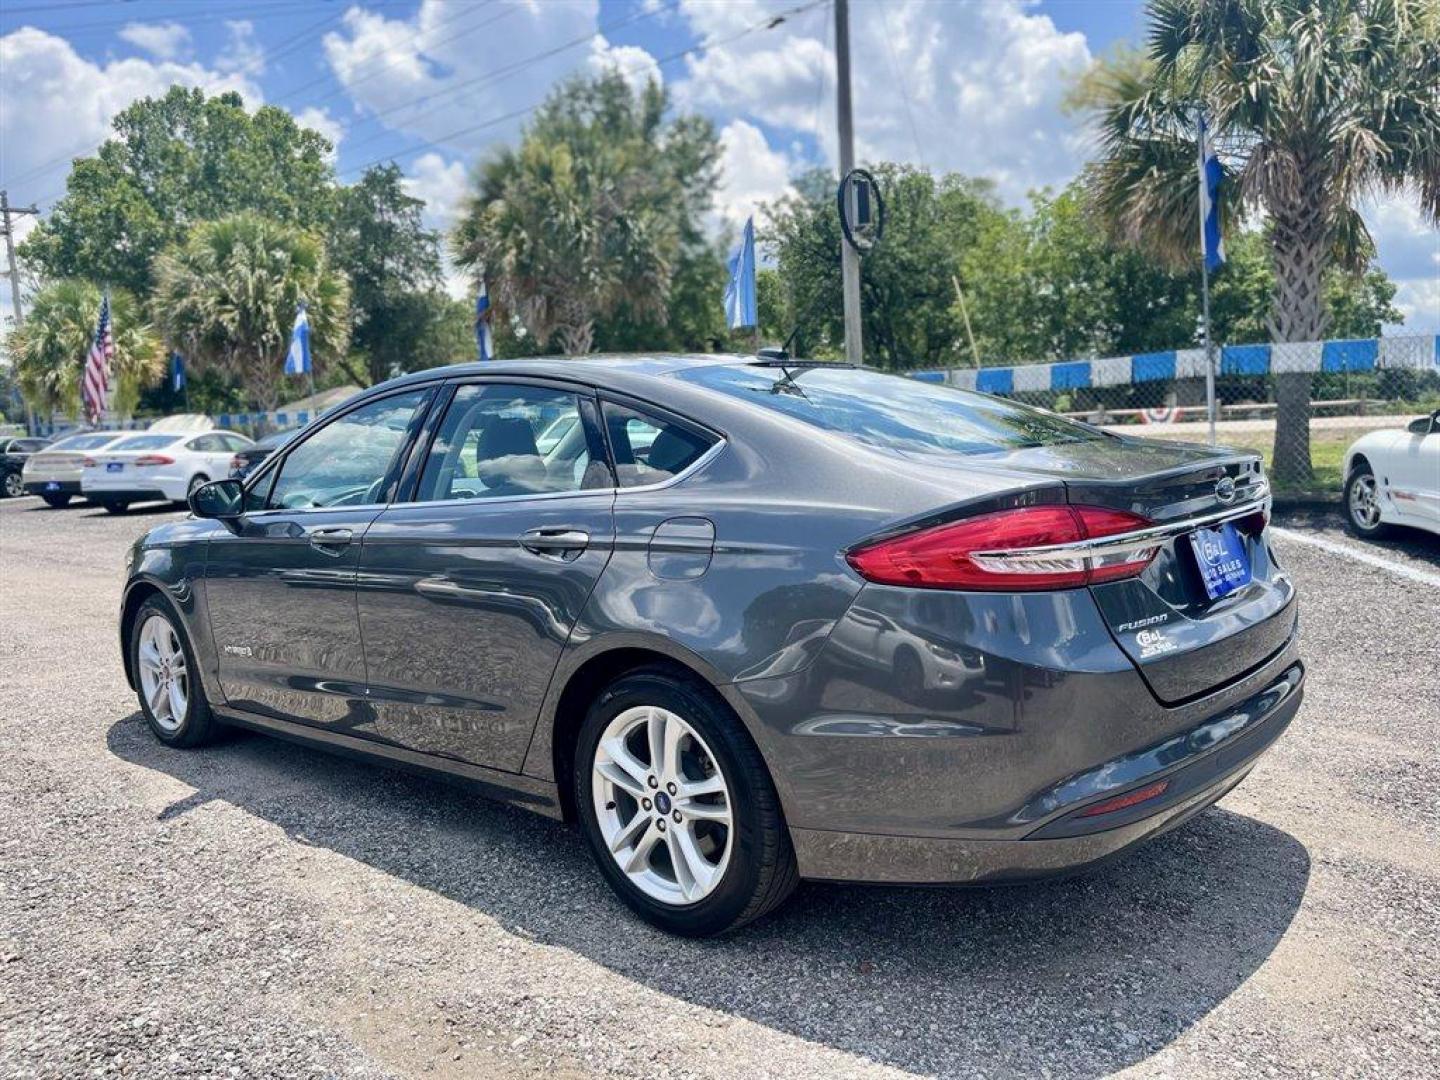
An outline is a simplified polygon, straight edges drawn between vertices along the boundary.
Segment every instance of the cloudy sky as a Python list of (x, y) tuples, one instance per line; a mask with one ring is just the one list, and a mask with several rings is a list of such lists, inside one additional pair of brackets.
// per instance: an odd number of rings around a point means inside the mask
[[(175, 83), (241, 91), (249, 102), (281, 105), (335, 141), (340, 178), (352, 181), (370, 164), (394, 159), (406, 170), (413, 193), (426, 199), (435, 226), (448, 224), (472, 163), (494, 143), (513, 139), (556, 78), (609, 65), (637, 83), (660, 78), (679, 105), (712, 116), (723, 139), (725, 177), (712, 224), (730, 228), (809, 166), (833, 163), (835, 150), (832, 16), (828, 5), (810, 0), (247, 0), (8, 0), (0, 9), (0, 182), (15, 203), (49, 206), (63, 193), (69, 158), (94, 150), (118, 109)], [(1087, 134), (1057, 106), (1070, 79), (1096, 55), (1141, 32), (1141, 0), (852, 0), (857, 152), (862, 159), (895, 159), (994, 178), (1005, 199), (1018, 203), (1032, 187), (1064, 184), (1087, 157)], [(1367, 209), (1386, 270), (1400, 283), (1407, 332), (1440, 331), (1440, 235), (1423, 227), (1415, 204), (1397, 198)]]

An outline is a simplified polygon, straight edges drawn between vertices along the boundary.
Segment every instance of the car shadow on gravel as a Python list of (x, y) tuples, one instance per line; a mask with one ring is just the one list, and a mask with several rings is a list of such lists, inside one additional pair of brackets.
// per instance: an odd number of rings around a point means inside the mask
[(1396, 527), (1384, 538), (1361, 539), (1347, 532), (1343, 513), (1338, 509), (1289, 509), (1275, 511), (1274, 524), (1302, 531), (1317, 533), (1377, 554), (1392, 552), (1428, 563), (1440, 570), (1440, 536), (1416, 528)]
[[(1084, 878), (1003, 888), (919, 889), (805, 884), (779, 913), (719, 940), (673, 939), (638, 922), (611, 896), (593, 867), (578, 831), (448, 785), (241, 732), (217, 747), (191, 752), (166, 749), (151, 737), (137, 713), (111, 726), (109, 750), (128, 763), (169, 774), (194, 790), (161, 813), (167, 819), (217, 799), (280, 826), (297, 842), (330, 850), (482, 912), (516, 935), (567, 949), (664, 994), (913, 1073), (936, 1076), (975, 1072), (1095, 1078), (1148, 1058), (1221, 1003), (1263, 963), (1282, 938), (1305, 894), (1311, 864), (1306, 849), (1288, 833), (1219, 807)], [(490, 1004), (474, 1002), (477, 1025)]]

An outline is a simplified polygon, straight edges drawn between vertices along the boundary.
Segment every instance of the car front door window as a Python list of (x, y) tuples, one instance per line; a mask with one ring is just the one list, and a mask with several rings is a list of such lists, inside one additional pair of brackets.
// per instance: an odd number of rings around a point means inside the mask
[(418, 390), (386, 397), (359, 407), (331, 422), (288, 452), (262, 505), (267, 509), (303, 509), (370, 505), (385, 501), (385, 482), (396, 462), (397, 453), (406, 442), (408, 429), (429, 390)]

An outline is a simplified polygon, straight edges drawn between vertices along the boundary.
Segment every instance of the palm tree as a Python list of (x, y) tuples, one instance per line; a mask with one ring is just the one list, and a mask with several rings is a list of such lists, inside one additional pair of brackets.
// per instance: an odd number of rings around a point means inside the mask
[[(1276, 284), (1268, 320), (1275, 342), (1320, 340), (1326, 331), (1323, 278), (1331, 265), (1358, 273), (1374, 255), (1373, 243), (1356, 208), (1362, 198), (1381, 193), (1415, 192), (1429, 220), (1440, 221), (1440, 6), (1433, 0), (1149, 0), (1149, 44), (1144, 64), (1115, 64), (1097, 85), (1102, 156), (1089, 170), (1093, 200), (1118, 237), (1183, 265), (1193, 265), (1198, 255), (1195, 113), (1203, 109), (1226, 169), (1221, 217), (1235, 223), (1245, 211), (1263, 215)], [(1278, 483), (1306, 487), (1311, 481), (1308, 420), (1311, 377), (1307, 372), (1276, 375), (1277, 421), (1274, 469)]]
[(153, 303), (168, 341), (201, 370), (209, 366), (238, 381), (250, 400), (269, 410), (280, 398), (284, 362), (299, 303), (307, 304), (312, 354), (317, 365), (343, 357), (349, 338), (348, 287), (343, 276), (331, 267), (323, 240), (311, 233), (246, 212), (195, 226), (184, 243), (166, 251), (156, 260), (157, 287)]
[(623, 307), (635, 316), (664, 319), (674, 264), (679, 253), (679, 227), (685, 195), (665, 143), (674, 133), (661, 128), (664, 94), (654, 85), (637, 99), (622, 78), (611, 72), (591, 80), (575, 80), (556, 90), (525, 134), (518, 150), (505, 149), (478, 169), (476, 187), (451, 238), (456, 262), (484, 277), (504, 310), (512, 311), (542, 348), (555, 339), (567, 355), (587, 354), (592, 348), (596, 321)]
[[(81, 408), (81, 384), (85, 363), (94, 340), (102, 299), (102, 289), (89, 282), (70, 278), (46, 285), (34, 296), (28, 316), (10, 335), (6, 345), (15, 362), (17, 379), (28, 403), (43, 415), (58, 410), (77, 417)], [(113, 345), (111, 410), (124, 415), (134, 410), (141, 391), (161, 378), (165, 368), (163, 345), (151, 326), (142, 322), (138, 303), (127, 290), (111, 290), (111, 326)]]

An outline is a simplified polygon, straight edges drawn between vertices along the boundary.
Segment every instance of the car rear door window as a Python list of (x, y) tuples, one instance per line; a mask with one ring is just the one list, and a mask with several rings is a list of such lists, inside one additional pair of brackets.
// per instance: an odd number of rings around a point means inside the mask
[(609, 487), (612, 481), (594, 428), (583, 419), (587, 400), (574, 393), (544, 386), (487, 383), (462, 385), (456, 391), (426, 459), (416, 496), (418, 502), (479, 499), (560, 493)]
[(641, 487), (668, 480), (693, 465), (716, 441), (714, 437), (680, 422), (650, 414), (630, 406), (607, 401), (603, 403), (606, 430), (614, 460), (618, 486), (625, 488)]
[(406, 443), (412, 422), (429, 394), (429, 388), (391, 395), (365, 404), (333, 420), (292, 449), (284, 458), (264, 506), (273, 509), (300, 509), (366, 505), (385, 501), (385, 482), (397, 464), (397, 456)]

